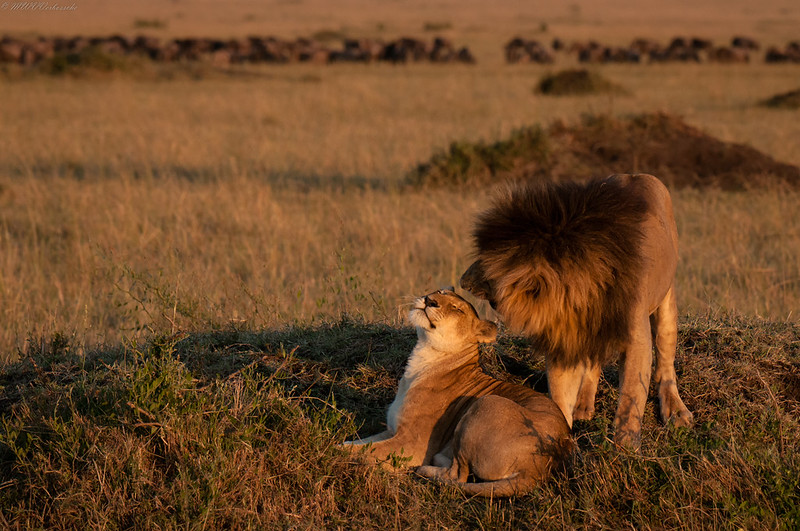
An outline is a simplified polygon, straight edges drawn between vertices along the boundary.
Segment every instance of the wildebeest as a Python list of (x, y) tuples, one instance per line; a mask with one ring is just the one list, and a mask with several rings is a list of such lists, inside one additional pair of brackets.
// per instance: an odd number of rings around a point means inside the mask
[(741, 48), (749, 50), (759, 50), (760, 46), (758, 42), (751, 38), (743, 36), (734, 36), (731, 42), (731, 46), (735, 48)]
[(723, 63), (748, 63), (750, 58), (748, 51), (742, 48), (720, 47), (709, 49), (707, 55), (709, 61)]
[(506, 62), (510, 64), (517, 63), (552, 63), (554, 59), (552, 53), (543, 45), (539, 41), (526, 39), (519, 37), (515, 37), (505, 45), (504, 51)]

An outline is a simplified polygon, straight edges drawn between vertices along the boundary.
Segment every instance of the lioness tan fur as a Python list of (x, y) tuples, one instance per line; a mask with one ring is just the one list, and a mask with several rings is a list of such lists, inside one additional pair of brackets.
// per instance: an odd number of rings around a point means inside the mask
[(572, 427), (573, 420), (590, 419), (594, 413), (595, 395), (602, 366), (620, 356), (620, 397), (614, 422), (616, 442), (622, 445), (638, 449), (643, 415), (651, 377), (652, 349), (654, 343), (657, 351), (655, 378), (663, 419), (679, 426), (690, 426), (693, 418), (678, 394), (674, 364), (677, 335), (677, 310), (673, 284), (678, 260), (678, 239), (670, 196), (663, 184), (650, 174), (617, 175), (584, 183), (518, 183), (507, 186), (489, 209), (479, 216), (474, 235), (478, 258), (461, 277), (461, 287), (486, 300), (516, 329), (533, 338), (545, 355), (550, 394)]
[[(544, 478), (570, 447), (569, 428), (558, 406), (546, 396), (524, 386), (498, 380), (484, 373), (479, 364), (479, 343), (494, 342), (497, 332), (496, 324), (480, 319), (472, 306), (452, 291), (440, 290), (416, 300), (408, 318), (417, 329), (418, 341), (408, 361), (395, 398), (387, 411), (387, 431), (362, 440), (345, 442), (346, 447), (354, 451), (366, 446), (368, 455), (380, 462), (388, 462), (393, 455), (408, 458), (407, 464), (423, 476), (455, 481), (468, 493), (485, 496), (508, 496), (528, 491)], [(481, 481), (467, 484), (470, 473)]]

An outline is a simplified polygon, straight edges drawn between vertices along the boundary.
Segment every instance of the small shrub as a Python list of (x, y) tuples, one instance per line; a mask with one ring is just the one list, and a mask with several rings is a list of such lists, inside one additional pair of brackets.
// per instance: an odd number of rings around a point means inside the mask
[(423, 30), (427, 32), (432, 32), (448, 30), (452, 29), (453, 26), (451, 22), (445, 21), (437, 21), (435, 22), (425, 22), (423, 26)]
[(322, 29), (317, 31), (312, 35), (312, 39), (316, 41), (322, 42), (339, 41), (347, 38), (346, 32), (342, 30), (326, 29)]
[(589, 71), (585, 69), (571, 69), (548, 75), (541, 79), (537, 87), (536, 92), (547, 95), (561, 96), (564, 95), (584, 95), (604, 93), (617, 93), (621, 94), (625, 92), (622, 87), (609, 81), (597, 73)]
[(774, 108), (791, 109), (800, 109), (800, 89), (795, 90), (775, 95), (759, 103), (763, 106)]
[(89, 72), (100, 72), (107, 73), (131, 70), (134, 63), (133, 59), (120, 55), (106, 52), (97, 47), (89, 47), (79, 52), (59, 53), (41, 63), (40, 68), (42, 72), (52, 75), (58, 75), (79, 74)]
[(133, 24), (134, 28), (143, 29), (149, 28), (150, 29), (164, 29), (168, 27), (168, 22), (164, 20), (154, 19), (135, 19)]

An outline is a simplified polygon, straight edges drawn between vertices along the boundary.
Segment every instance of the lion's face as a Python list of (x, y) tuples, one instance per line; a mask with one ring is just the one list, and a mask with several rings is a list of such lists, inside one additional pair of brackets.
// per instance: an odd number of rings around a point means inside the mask
[(440, 290), (414, 300), (414, 304), (409, 314), (409, 321), (416, 327), (419, 339), (427, 342), (439, 350), (448, 351), (454, 351), (462, 349), (467, 346), (479, 343), (490, 343), (496, 339), (497, 329), (496, 324), (481, 319), (471, 304), (452, 291), (448, 290)]
[(460, 286), (471, 293), (478, 298), (488, 301), (492, 308), (496, 310), (496, 305), (494, 289), (491, 283), (486, 277), (480, 260), (476, 260), (465, 272), (460, 279)]

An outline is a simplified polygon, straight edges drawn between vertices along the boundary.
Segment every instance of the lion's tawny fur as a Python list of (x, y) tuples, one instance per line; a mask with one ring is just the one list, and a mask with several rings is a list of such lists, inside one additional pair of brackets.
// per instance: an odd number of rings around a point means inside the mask
[(662, 414), (681, 425), (691, 424), (691, 414), (679, 398), (674, 380), (674, 339), (677, 334), (673, 285), (677, 261), (677, 235), (669, 193), (656, 177), (641, 174), (613, 176), (581, 183), (515, 183), (504, 187), (487, 210), (478, 216), (474, 232), (476, 259), (461, 278), (462, 287), (489, 301), (511, 327), (531, 337), (546, 357), (551, 394), (571, 425), (573, 418), (591, 418), (600, 366), (624, 352), (625, 361), (619, 409), (615, 420), (618, 440), (637, 447), (647, 389), (641, 385), (650, 381), (652, 337), (649, 318), (652, 314), (658, 354), (657, 379), (672, 382), (661, 386)]

